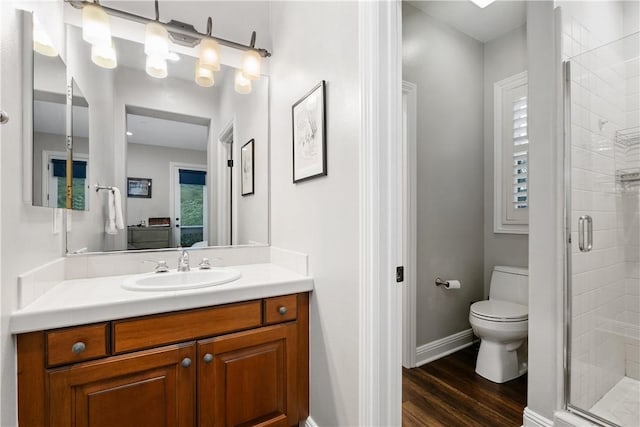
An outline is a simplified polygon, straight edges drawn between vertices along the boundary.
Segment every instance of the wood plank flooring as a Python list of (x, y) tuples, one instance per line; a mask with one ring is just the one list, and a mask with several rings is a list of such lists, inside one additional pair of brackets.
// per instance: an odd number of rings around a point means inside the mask
[(403, 369), (403, 426), (464, 427), (468, 426), (487, 427), (518, 427), (522, 425), (522, 414), (526, 405), (527, 375), (503, 384), (496, 384), (476, 374), (475, 367), (478, 346), (474, 345), (446, 357), (414, 369)]

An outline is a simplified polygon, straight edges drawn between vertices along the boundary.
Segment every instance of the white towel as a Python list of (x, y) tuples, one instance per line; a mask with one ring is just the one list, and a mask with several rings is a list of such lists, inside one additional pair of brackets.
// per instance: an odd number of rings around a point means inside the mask
[(115, 222), (116, 228), (121, 230), (124, 229), (124, 224), (122, 210), (122, 203), (121, 192), (117, 187), (113, 187), (114, 206), (115, 212)]
[(105, 233), (112, 235), (118, 235), (118, 229), (124, 229), (124, 225), (122, 213), (122, 204), (120, 190), (117, 188), (113, 187), (113, 190), (108, 192), (108, 207), (107, 205), (108, 213), (105, 228)]

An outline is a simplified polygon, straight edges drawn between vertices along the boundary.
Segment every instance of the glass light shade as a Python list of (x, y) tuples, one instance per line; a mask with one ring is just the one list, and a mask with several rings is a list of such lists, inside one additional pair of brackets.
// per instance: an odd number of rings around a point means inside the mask
[(195, 80), (198, 85), (204, 87), (210, 87), (214, 85), (214, 75), (213, 71), (205, 67), (203, 67), (200, 60), (196, 60), (195, 73)]
[(83, 39), (93, 45), (109, 46), (111, 43), (111, 35), (108, 15), (100, 6), (93, 4), (85, 4), (82, 10)]
[(167, 77), (168, 73), (167, 68), (167, 62), (165, 57), (155, 56), (147, 56), (145, 69), (147, 74), (155, 78), (163, 78)]
[(486, 7), (495, 1), (496, 0), (470, 0), (479, 7), (481, 8), (485, 8)]
[(145, 30), (145, 47), (144, 51), (147, 56), (151, 56), (165, 58), (169, 57), (169, 43), (168, 32), (164, 26), (156, 22), (147, 23)]
[(237, 69), (235, 72), (235, 91), (240, 94), (247, 94), (251, 93), (252, 89), (252, 81), (244, 77), (242, 70)]
[(56, 49), (47, 33), (42, 29), (41, 25), (38, 20), (34, 16), (33, 41), (33, 49), (38, 53), (47, 56), (53, 57), (58, 56), (58, 50)]
[(214, 40), (209, 38), (203, 38), (200, 43), (200, 49), (199, 58), (200, 66), (208, 69), (212, 71), (220, 71), (220, 47), (218, 43)]
[(244, 52), (242, 59), (242, 72), (245, 78), (252, 80), (257, 80), (260, 78), (261, 62), (261, 57), (259, 53), (253, 50), (248, 50)]
[(117, 67), (117, 58), (115, 49), (112, 43), (110, 46), (93, 45), (91, 51), (91, 58), (94, 63), (99, 66), (103, 68), (112, 69)]

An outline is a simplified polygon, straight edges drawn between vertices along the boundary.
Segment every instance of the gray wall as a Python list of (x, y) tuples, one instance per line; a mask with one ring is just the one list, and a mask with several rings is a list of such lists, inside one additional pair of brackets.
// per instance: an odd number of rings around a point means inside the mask
[[(152, 198), (127, 198), (126, 189), (122, 191), (125, 198), (127, 218), (125, 225), (137, 225), (141, 220), (148, 221), (148, 217), (170, 217), (171, 209), (170, 202), (171, 198), (170, 189), (171, 172), (169, 163), (176, 162), (207, 166), (207, 155), (206, 151), (191, 150), (140, 144), (127, 143), (127, 177), (152, 178)], [(215, 215), (215, 212), (209, 212), (209, 215)]]
[(495, 265), (528, 266), (528, 235), (493, 233), (494, 213), (494, 133), (493, 83), (527, 70), (526, 27), (522, 26), (498, 38), (485, 43), (484, 50), (484, 197), (484, 295), (488, 297), (491, 271)]
[[(417, 210), (418, 223), (417, 254), (417, 346), (422, 345), (469, 328), (468, 315), (470, 302), (483, 299), (483, 145), (483, 44), (443, 24), (410, 5), (403, 3), (403, 79), (418, 85), (417, 101)], [(454, 291), (448, 291), (434, 285), (434, 278), (439, 277), (461, 279), (462, 289)]]

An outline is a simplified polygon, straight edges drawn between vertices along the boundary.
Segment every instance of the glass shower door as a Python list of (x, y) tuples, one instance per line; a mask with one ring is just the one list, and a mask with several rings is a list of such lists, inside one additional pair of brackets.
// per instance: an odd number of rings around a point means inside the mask
[(603, 425), (640, 426), (640, 420), (640, 164), (640, 39), (638, 33), (573, 57), (565, 64), (566, 166), (571, 175), (567, 177), (567, 264), (567, 406), (570, 411)]

